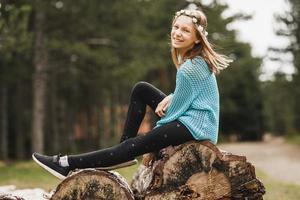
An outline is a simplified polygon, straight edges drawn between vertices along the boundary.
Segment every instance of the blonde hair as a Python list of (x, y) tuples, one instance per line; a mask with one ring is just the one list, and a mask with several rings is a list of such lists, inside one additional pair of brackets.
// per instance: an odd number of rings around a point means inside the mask
[[(183, 56), (182, 60), (189, 59), (199, 55), (207, 62), (209, 66), (211, 71), (216, 74), (220, 72), (220, 70), (227, 68), (232, 60), (228, 57), (224, 55), (215, 52), (206, 36), (207, 34), (206, 30), (207, 28), (207, 19), (205, 15), (202, 11), (198, 10), (182, 10), (177, 12), (173, 19), (172, 27), (176, 21), (178, 17), (183, 15), (186, 16), (191, 17), (196, 31), (196, 36), (199, 42), (194, 45), (192, 49), (188, 50)], [(178, 50), (172, 46), (171, 49), (172, 59), (177, 69), (183, 63), (179, 63), (179, 57)]]

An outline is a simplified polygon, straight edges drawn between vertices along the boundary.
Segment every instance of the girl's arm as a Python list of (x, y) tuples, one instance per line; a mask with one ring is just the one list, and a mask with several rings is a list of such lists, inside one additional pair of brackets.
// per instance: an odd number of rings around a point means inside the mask
[(173, 95), (172, 96), (172, 100), (168, 108), (166, 113), (166, 117), (164, 117), (159, 121), (157, 123), (158, 126), (172, 121), (177, 119), (179, 117), (186, 111), (187, 111), (193, 101), (194, 97), (194, 94), (189, 78), (184, 74), (180, 71), (178, 71), (176, 83), (176, 87)]

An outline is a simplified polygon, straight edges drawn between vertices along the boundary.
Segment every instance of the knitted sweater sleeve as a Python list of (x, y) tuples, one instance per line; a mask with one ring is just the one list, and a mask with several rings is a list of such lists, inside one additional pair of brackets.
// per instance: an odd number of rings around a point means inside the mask
[(187, 60), (180, 68), (177, 72), (176, 79), (176, 85), (174, 93), (170, 104), (168, 108), (165, 116), (160, 119), (157, 123), (155, 128), (167, 123), (175, 120), (184, 115), (191, 106), (193, 102), (203, 88), (202, 87), (205, 81), (211, 74), (207, 65), (205, 61), (202, 58), (198, 57), (191, 60)]
[(157, 126), (170, 122), (177, 119), (180, 116), (186, 111), (187, 111), (191, 104), (194, 98), (194, 92), (191, 85), (189, 78), (185, 75), (183, 71), (179, 70), (177, 73), (176, 80), (176, 85), (174, 93), (171, 95), (173, 96), (170, 104), (167, 110), (165, 117), (161, 118), (162, 119), (157, 122)]

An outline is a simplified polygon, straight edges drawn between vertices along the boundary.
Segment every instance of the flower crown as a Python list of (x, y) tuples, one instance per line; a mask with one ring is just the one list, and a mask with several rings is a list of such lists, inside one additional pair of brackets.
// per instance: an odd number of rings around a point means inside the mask
[(198, 19), (194, 16), (193, 16), (191, 11), (187, 10), (179, 10), (181, 11), (177, 11), (175, 15), (175, 17), (178, 17), (182, 15), (187, 16), (191, 18), (192, 18), (192, 22), (194, 23), (197, 28), (198, 31), (202, 33), (206, 36), (208, 35), (208, 32), (204, 30), (204, 27), (202, 25), (198, 24)]

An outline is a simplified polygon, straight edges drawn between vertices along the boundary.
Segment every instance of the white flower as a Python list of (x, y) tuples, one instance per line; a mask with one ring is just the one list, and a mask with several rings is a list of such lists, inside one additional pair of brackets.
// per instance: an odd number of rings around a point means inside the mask
[(198, 20), (194, 17), (192, 19), (193, 23), (197, 23)]
[(208, 32), (204, 30), (204, 28), (200, 25), (198, 25), (197, 30), (202, 33), (206, 36), (208, 35)]
[(198, 29), (199, 32), (203, 32), (204, 29), (203, 28), (200, 24), (197, 29)]

